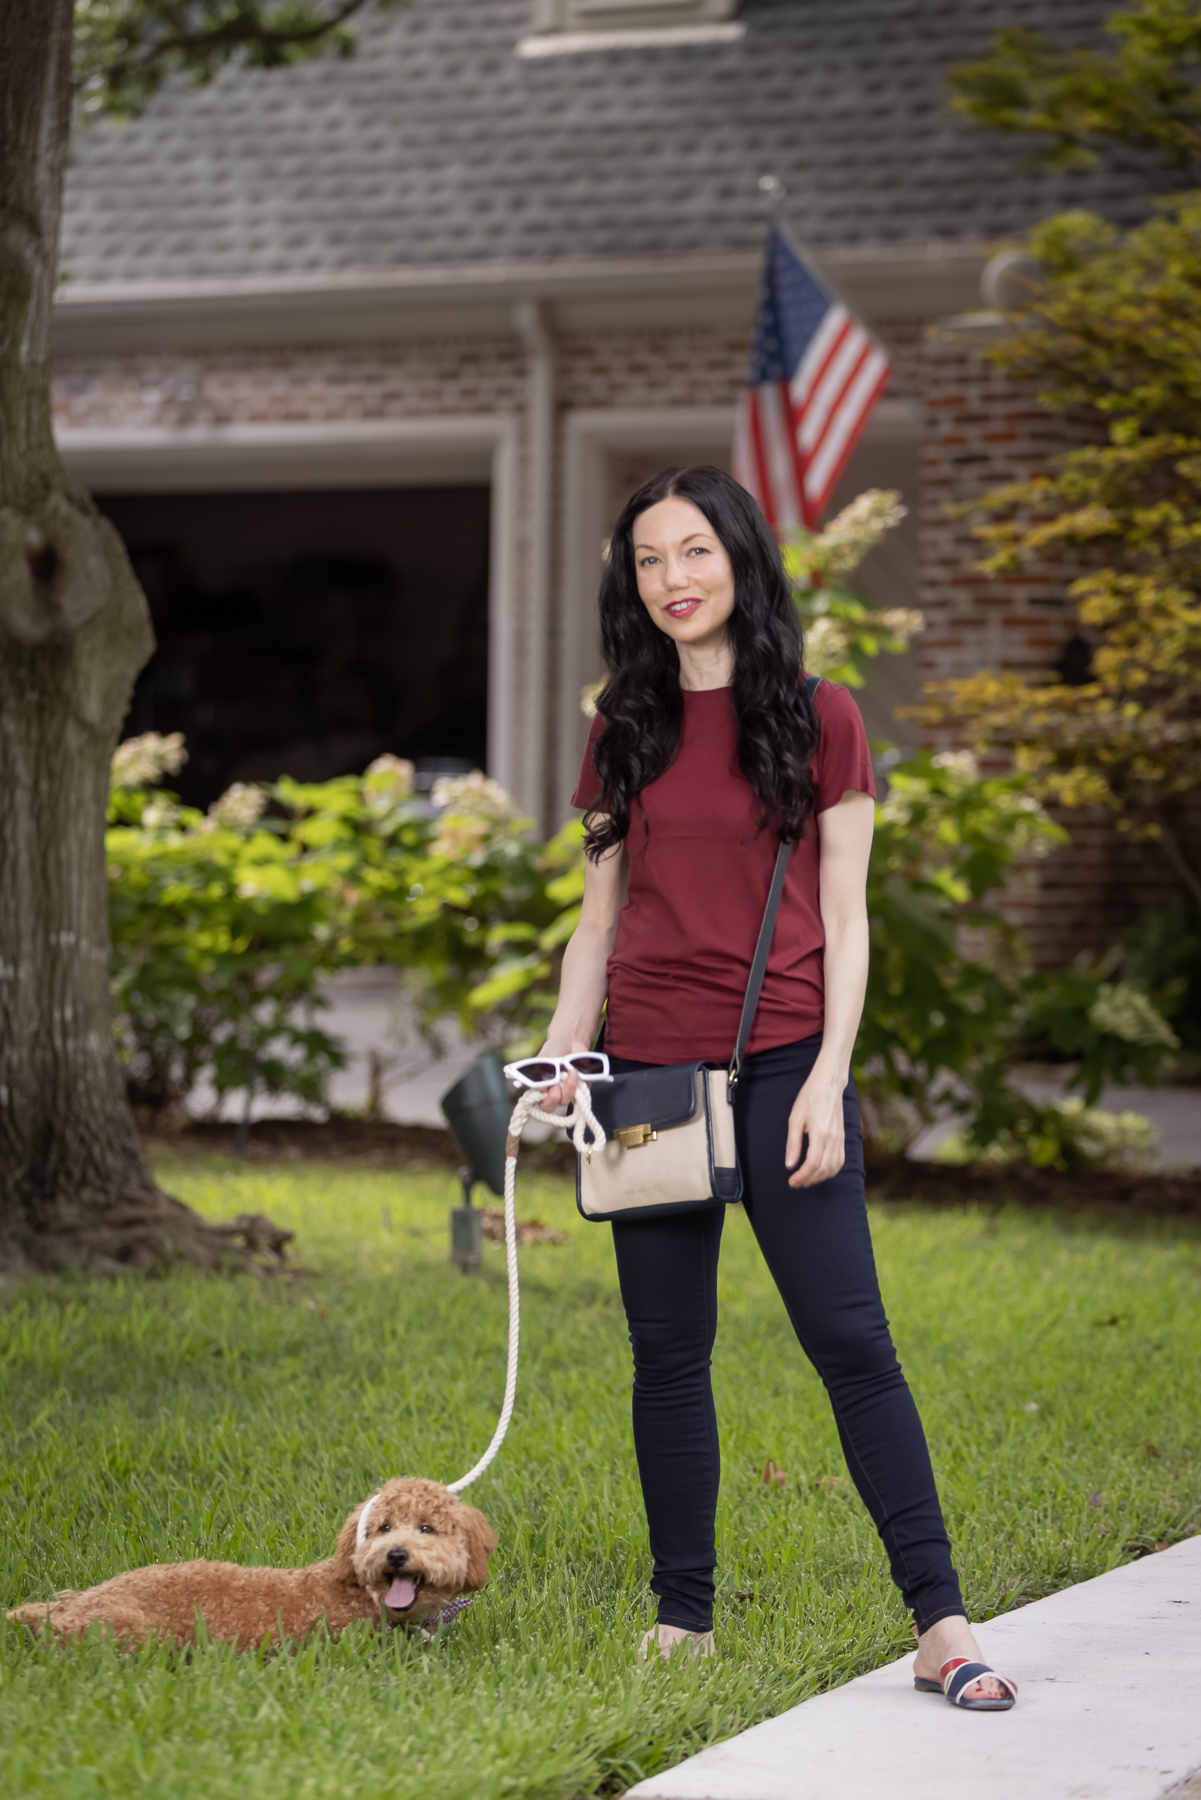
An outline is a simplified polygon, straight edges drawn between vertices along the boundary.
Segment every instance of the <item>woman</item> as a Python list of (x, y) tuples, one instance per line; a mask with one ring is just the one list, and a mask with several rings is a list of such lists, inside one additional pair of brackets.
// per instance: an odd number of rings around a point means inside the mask
[[(705, 467), (664, 471), (633, 495), (617, 522), (599, 598), (603, 649), (608, 671), (574, 803), (587, 811), (585, 894), (579, 925), (568, 946), (545, 1054), (588, 1049), (607, 999), (606, 1046), (615, 1072), (699, 1059), (729, 1060), (779, 839), (796, 841), (735, 1107), (746, 1212), (803, 1348), (827, 1385), (851, 1477), (876, 1524), (919, 1635), (914, 1678), (964, 1705), (997, 1710), (1013, 1705), (1012, 1686), (984, 1669), (964, 1611), (920, 1421), (896, 1359), (878, 1289), (866, 1216), (861, 1131), (849, 1065), (865, 994), (868, 954), (865, 882), (874, 818), (872, 768), (861, 720), (848, 691), (822, 682), (811, 702), (803, 689), (800, 627), (775, 544), (755, 503), (727, 474)], [(709, 1369), (716, 1322), (716, 1277), (724, 1208), (612, 1224), (619, 1278), (634, 1354), (633, 1432), (652, 1549), (659, 1619), (640, 1647), (711, 1654), (719, 1448)], [(574, 1075), (545, 1096), (548, 1111), (573, 1095)]]

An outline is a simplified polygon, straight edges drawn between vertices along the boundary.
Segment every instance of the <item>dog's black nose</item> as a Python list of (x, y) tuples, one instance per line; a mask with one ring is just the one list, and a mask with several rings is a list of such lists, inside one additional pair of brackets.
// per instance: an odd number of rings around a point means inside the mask
[(410, 1559), (410, 1554), (408, 1550), (402, 1547), (396, 1547), (388, 1551), (386, 1558), (386, 1565), (391, 1569), (396, 1570), (403, 1569), (408, 1563)]

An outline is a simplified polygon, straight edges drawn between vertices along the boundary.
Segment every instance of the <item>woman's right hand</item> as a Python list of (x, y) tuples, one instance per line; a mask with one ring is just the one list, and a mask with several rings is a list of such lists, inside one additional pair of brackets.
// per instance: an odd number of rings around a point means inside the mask
[[(559, 1106), (569, 1104), (575, 1095), (579, 1077), (571, 1071), (560, 1084), (546, 1090), (540, 1104), (540, 1109), (546, 1113), (553, 1113)], [(590, 1047), (586, 1043), (553, 1038), (548, 1038), (538, 1055), (549, 1057), (558, 1057), (578, 1051), (585, 1051)]]

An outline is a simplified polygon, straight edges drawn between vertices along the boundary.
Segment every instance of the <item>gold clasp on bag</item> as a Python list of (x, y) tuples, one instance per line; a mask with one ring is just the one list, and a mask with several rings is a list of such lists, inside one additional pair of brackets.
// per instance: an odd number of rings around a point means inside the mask
[(657, 1141), (658, 1133), (651, 1128), (649, 1124), (639, 1124), (639, 1125), (618, 1129), (615, 1134), (623, 1148), (628, 1149), (639, 1147), (649, 1141)]

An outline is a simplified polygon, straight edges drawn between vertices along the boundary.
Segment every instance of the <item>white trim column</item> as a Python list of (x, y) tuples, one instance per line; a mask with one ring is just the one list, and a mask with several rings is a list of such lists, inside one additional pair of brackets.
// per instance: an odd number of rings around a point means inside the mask
[(517, 431), (515, 421), (507, 417), (494, 440), (491, 463), (487, 772), (508, 792), (516, 796), (528, 774), (521, 768), (522, 752), (517, 713), (518, 678), (520, 671), (520, 637), (516, 616)]
[(545, 763), (547, 751), (547, 687), (549, 676), (548, 638), (551, 602), (551, 577), (554, 525), (555, 349), (545, 307), (536, 300), (523, 300), (514, 307), (514, 324), (528, 354), (525, 419), (526, 445), (526, 602), (524, 613), (525, 667), (523, 671), (525, 698), (520, 734), (521, 778), (513, 793), (523, 811), (543, 825)]

